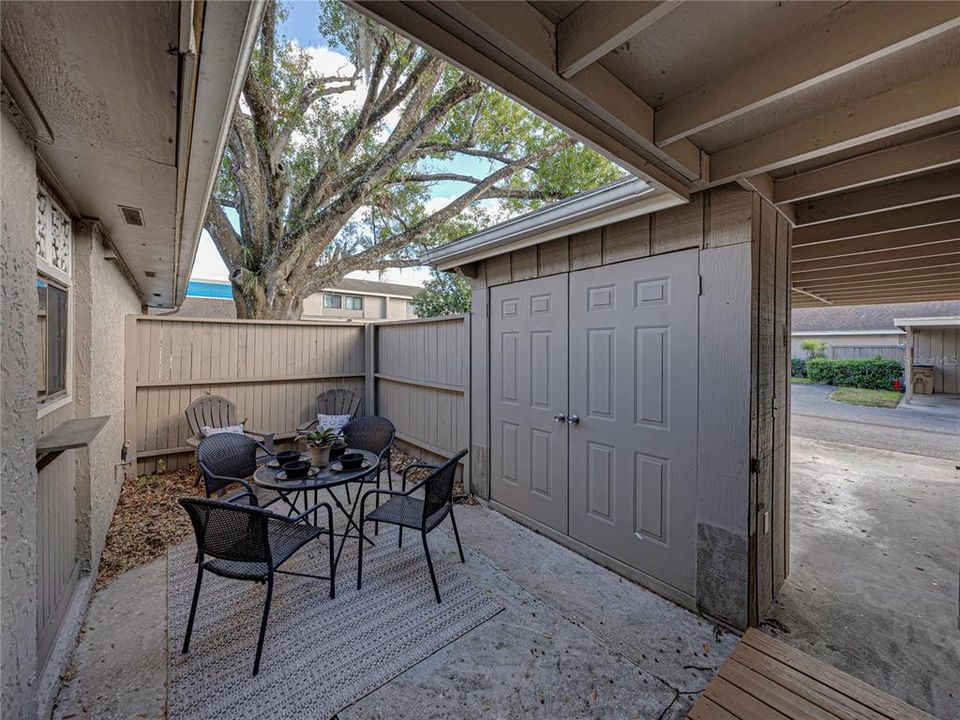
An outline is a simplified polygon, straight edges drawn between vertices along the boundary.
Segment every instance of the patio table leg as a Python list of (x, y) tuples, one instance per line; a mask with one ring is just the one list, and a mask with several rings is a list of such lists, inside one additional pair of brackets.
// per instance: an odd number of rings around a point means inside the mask
[(342, 550), (349, 535), (350, 528), (353, 527), (358, 533), (357, 537), (361, 537), (375, 547), (375, 542), (363, 533), (361, 529), (353, 518), (362, 495), (358, 490), (350, 508), (349, 513), (333, 492), (332, 488), (328, 488), (328, 492), (337, 506), (347, 519), (348, 524), (341, 537), (341, 542), (336, 554), (335, 564), (338, 565)]

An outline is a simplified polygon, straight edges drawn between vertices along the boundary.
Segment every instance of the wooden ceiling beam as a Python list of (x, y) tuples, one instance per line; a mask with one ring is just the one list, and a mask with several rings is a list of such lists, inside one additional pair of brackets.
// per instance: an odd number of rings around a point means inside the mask
[(865, 287), (870, 286), (883, 287), (887, 285), (893, 286), (899, 284), (930, 281), (952, 280), (960, 284), (960, 268), (951, 269), (947, 268), (930, 268), (926, 271), (918, 270), (905, 271), (898, 275), (867, 276), (858, 278), (816, 280), (807, 282), (802, 285), (803, 288), (810, 291), (836, 289), (847, 287)]
[(913, 247), (901, 248), (835, 257), (822, 258), (803, 262), (791, 262), (791, 270), (793, 274), (802, 273), (826, 269), (851, 266), (858, 267), (879, 263), (883, 264), (893, 261), (933, 257), (960, 252), (960, 240), (951, 240), (944, 242), (934, 243)]
[(877, 234), (905, 229), (922, 227), (951, 221), (960, 220), (960, 198), (954, 198), (914, 206), (794, 228), (792, 243), (795, 247), (809, 244)]
[(879, 278), (890, 277), (892, 273), (902, 273), (906, 271), (926, 272), (931, 270), (939, 272), (960, 269), (960, 254), (948, 254), (936, 257), (928, 257), (863, 266), (841, 267), (835, 267), (824, 270), (798, 273), (791, 268), (791, 274), (794, 284), (802, 287), (822, 280), (847, 280), (863, 278)]
[[(795, 203), (794, 208), (798, 226), (831, 221), (875, 213), (953, 198), (960, 198), (960, 169), (948, 169), (933, 173), (905, 179), (874, 187), (867, 187), (828, 197)], [(957, 94), (960, 101), (960, 89)]]
[(960, 97), (955, 90), (960, 84), (960, 67), (952, 66), (907, 84), (900, 85), (863, 100), (857, 100), (835, 109), (716, 152), (710, 155), (711, 183), (717, 184), (785, 167), (960, 115)]
[(859, 295), (876, 294), (884, 292), (953, 292), (960, 295), (960, 285), (951, 281), (939, 281), (939, 282), (890, 285), (885, 287), (867, 286), (869, 287), (839, 289), (833, 288), (820, 288), (815, 293), (828, 298), (847, 297)]
[(774, 202), (779, 203), (789, 203), (823, 195), (832, 194), (913, 174), (933, 170), (960, 162), (960, 130), (884, 149), (788, 177), (774, 180)]
[(847, 296), (827, 298), (834, 304), (843, 304), (847, 305), (858, 304), (880, 304), (960, 299), (960, 292), (942, 291), (918, 291), (914, 290), (904, 291), (888, 290)]
[(960, 239), (960, 221), (953, 222), (913, 229), (902, 230), (841, 240), (793, 247), (792, 260), (795, 263), (825, 258), (837, 257), (920, 246)]
[(595, 3), (584, 3), (558, 24), (556, 28), (557, 44), (557, 71), (564, 78), (570, 78), (620, 45), (644, 31), (681, 4), (677, 1), (665, 1), (636, 0)]
[(835, 15), (831, 22), (821, 24), (810, 33), (752, 59), (735, 71), (699, 87), (663, 106), (655, 115), (656, 138), (659, 145), (671, 143), (758, 109), (935, 36), (960, 25), (960, 8), (950, 3), (932, 3), (924, 6), (887, 3), (878, 3)]

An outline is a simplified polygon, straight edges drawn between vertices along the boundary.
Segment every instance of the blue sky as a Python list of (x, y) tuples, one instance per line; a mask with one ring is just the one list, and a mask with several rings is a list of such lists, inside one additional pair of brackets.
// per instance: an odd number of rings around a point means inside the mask
[[(317, 0), (304, 0), (287, 3), (288, 13), (282, 25), (284, 34), (304, 48), (312, 49), (318, 67), (326, 74), (334, 74), (343, 65), (349, 62), (344, 51), (334, 47), (328, 47), (318, 31), (317, 22), (319, 12)], [(203, 231), (192, 274), (193, 278), (227, 280), (227, 270), (209, 235)], [(483, 159), (460, 155), (444, 165), (444, 171), (480, 177), (487, 175), (496, 164)], [(455, 198), (471, 187), (468, 183), (446, 181), (435, 184), (431, 189), (431, 200), (439, 207), (449, 199)], [(429, 270), (413, 268), (402, 270), (390, 270), (382, 278), (388, 281), (421, 285), (429, 276)], [(377, 273), (351, 273), (351, 276), (378, 279)], [(234, 225), (238, 225), (236, 212), (228, 208), (227, 213)]]

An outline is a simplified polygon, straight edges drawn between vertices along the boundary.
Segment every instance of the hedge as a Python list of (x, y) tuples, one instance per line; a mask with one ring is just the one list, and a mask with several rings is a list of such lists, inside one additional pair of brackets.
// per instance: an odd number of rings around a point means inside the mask
[(805, 358), (791, 357), (791, 377), (803, 378), (807, 377), (806, 372), (806, 362)]
[(816, 383), (869, 389), (886, 390), (893, 389), (895, 380), (902, 376), (902, 368), (899, 362), (895, 360), (884, 359), (878, 356), (872, 359), (854, 359), (834, 360), (823, 358), (816, 358), (805, 362), (806, 376)]

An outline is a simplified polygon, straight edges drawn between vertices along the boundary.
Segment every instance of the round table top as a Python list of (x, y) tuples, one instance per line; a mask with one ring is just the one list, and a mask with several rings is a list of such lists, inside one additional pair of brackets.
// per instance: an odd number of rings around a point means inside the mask
[[(291, 480), (282, 480), (275, 478), (280, 468), (271, 468), (265, 464), (258, 468), (253, 477), (254, 483), (263, 488), (285, 492), (311, 490), (331, 487), (358, 480), (376, 471), (378, 463), (378, 456), (370, 451), (352, 449), (348, 448), (345, 452), (358, 452), (364, 456), (364, 467), (354, 470), (334, 470), (328, 465), (315, 475)], [(301, 459), (310, 460), (310, 453), (301, 453)]]

